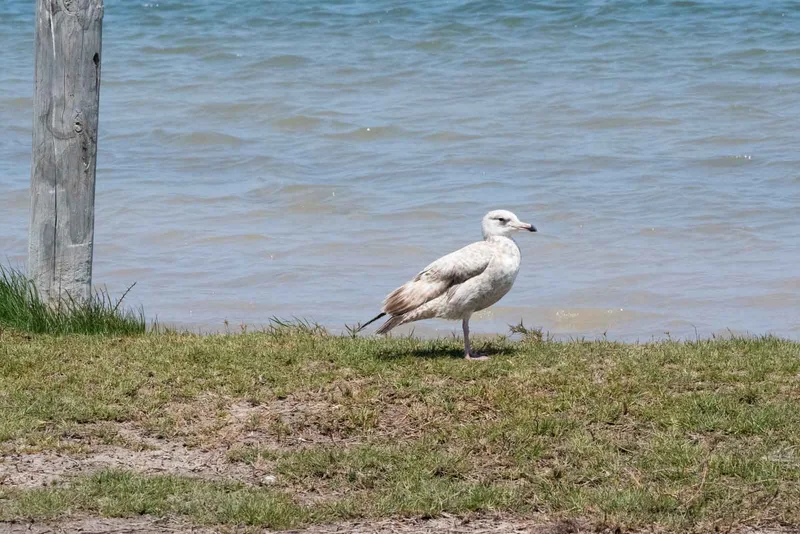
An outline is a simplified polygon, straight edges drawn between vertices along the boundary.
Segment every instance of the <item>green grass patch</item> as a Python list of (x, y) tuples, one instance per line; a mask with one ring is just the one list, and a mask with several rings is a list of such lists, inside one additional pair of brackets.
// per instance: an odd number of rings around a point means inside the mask
[(288, 496), (277, 491), (250, 488), (239, 484), (214, 483), (185, 477), (167, 476), (143, 476), (126, 471), (106, 470), (84, 478), (66, 488), (49, 488), (21, 493), (14, 499), (0, 503), (0, 510), (4, 519), (53, 518), (67, 512), (83, 512), (108, 517), (128, 517), (147, 514), (157, 516), (172, 514), (189, 516), (199, 523), (214, 524), (226, 523), (264, 526), (272, 528), (290, 528), (309, 521), (308, 511), (292, 502)]
[(141, 310), (135, 311), (121, 306), (124, 295), (118, 300), (113, 300), (107, 292), (98, 289), (90, 299), (83, 301), (67, 299), (53, 305), (43, 302), (32, 281), (19, 271), (0, 266), (0, 328), (11, 328), (31, 333), (132, 335), (144, 333), (146, 328), (144, 315)]
[(283, 528), (348, 519), (481, 513), (544, 514), (555, 519), (585, 519), (598, 525), (675, 530), (722, 530), (741, 525), (800, 525), (800, 371), (800, 343), (770, 337), (638, 344), (547, 340), (534, 336), (518, 343), (502, 337), (475, 341), (493, 360), (481, 363), (463, 361), (459, 340), (376, 339), (329, 336), (318, 328), (275, 326), (262, 333), (204, 336), (172, 333), (133, 337), (27, 335), (0, 333), (0, 447), (6, 454), (70, 450), (75, 444), (126, 443), (113, 437), (115, 424), (137, 429), (145, 435), (222, 453), (232, 469), (250, 468), (274, 477), (267, 485), (234, 483), (221, 474), (219, 480), (113, 471), (86, 475), (48, 489), (0, 488), (0, 519), (51, 518), (77, 512), (108, 516), (183, 515), (200, 524), (247, 524)]

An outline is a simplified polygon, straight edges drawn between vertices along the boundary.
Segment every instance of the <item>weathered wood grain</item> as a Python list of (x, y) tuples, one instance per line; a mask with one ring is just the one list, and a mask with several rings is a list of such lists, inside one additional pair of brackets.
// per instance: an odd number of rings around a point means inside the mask
[(31, 169), (31, 218), (29, 240), (28, 271), (43, 297), (53, 302), (68, 295), (77, 299), (89, 297), (91, 288), (94, 224), (94, 207), (101, 55), (103, 0), (37, 0), (35, 43), (35, 79), (32, 164)]

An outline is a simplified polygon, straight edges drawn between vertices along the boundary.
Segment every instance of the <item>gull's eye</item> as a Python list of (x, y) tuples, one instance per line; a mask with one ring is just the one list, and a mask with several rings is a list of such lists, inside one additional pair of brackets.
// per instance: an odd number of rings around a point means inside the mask
[(501, 217), (498, 217), (498, 221), (502, 224), (506, 224), (509, 220), (509, 219)]

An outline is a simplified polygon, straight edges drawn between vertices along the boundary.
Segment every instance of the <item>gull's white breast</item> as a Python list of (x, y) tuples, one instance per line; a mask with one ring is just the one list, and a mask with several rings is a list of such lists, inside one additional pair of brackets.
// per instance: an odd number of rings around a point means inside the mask
[(443, 296), (438, 304), (439, 317), (455, 319), (462, 318), (474, 312), (487, 308), (501, 299), (512, 287), (520, 268), (521, 256), (519, 248), (512, 239), (505, 237), (492, 237), (487, 240), (494, 250), (491, 261), (483, 273), (452, 288)]

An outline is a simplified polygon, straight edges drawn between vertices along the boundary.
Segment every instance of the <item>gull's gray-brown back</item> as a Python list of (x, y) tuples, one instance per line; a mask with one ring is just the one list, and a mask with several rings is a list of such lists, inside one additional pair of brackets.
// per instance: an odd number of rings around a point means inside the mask
[(493, 249), (487, 241), (473, 243), (431, 263), (411, 280), (389, 294), (384, 301), (382, 311), (390, 315), (402, 315), (424, 304), (441, 295), (451, 288), (481, 274), (488, 267), (493, 255)]

